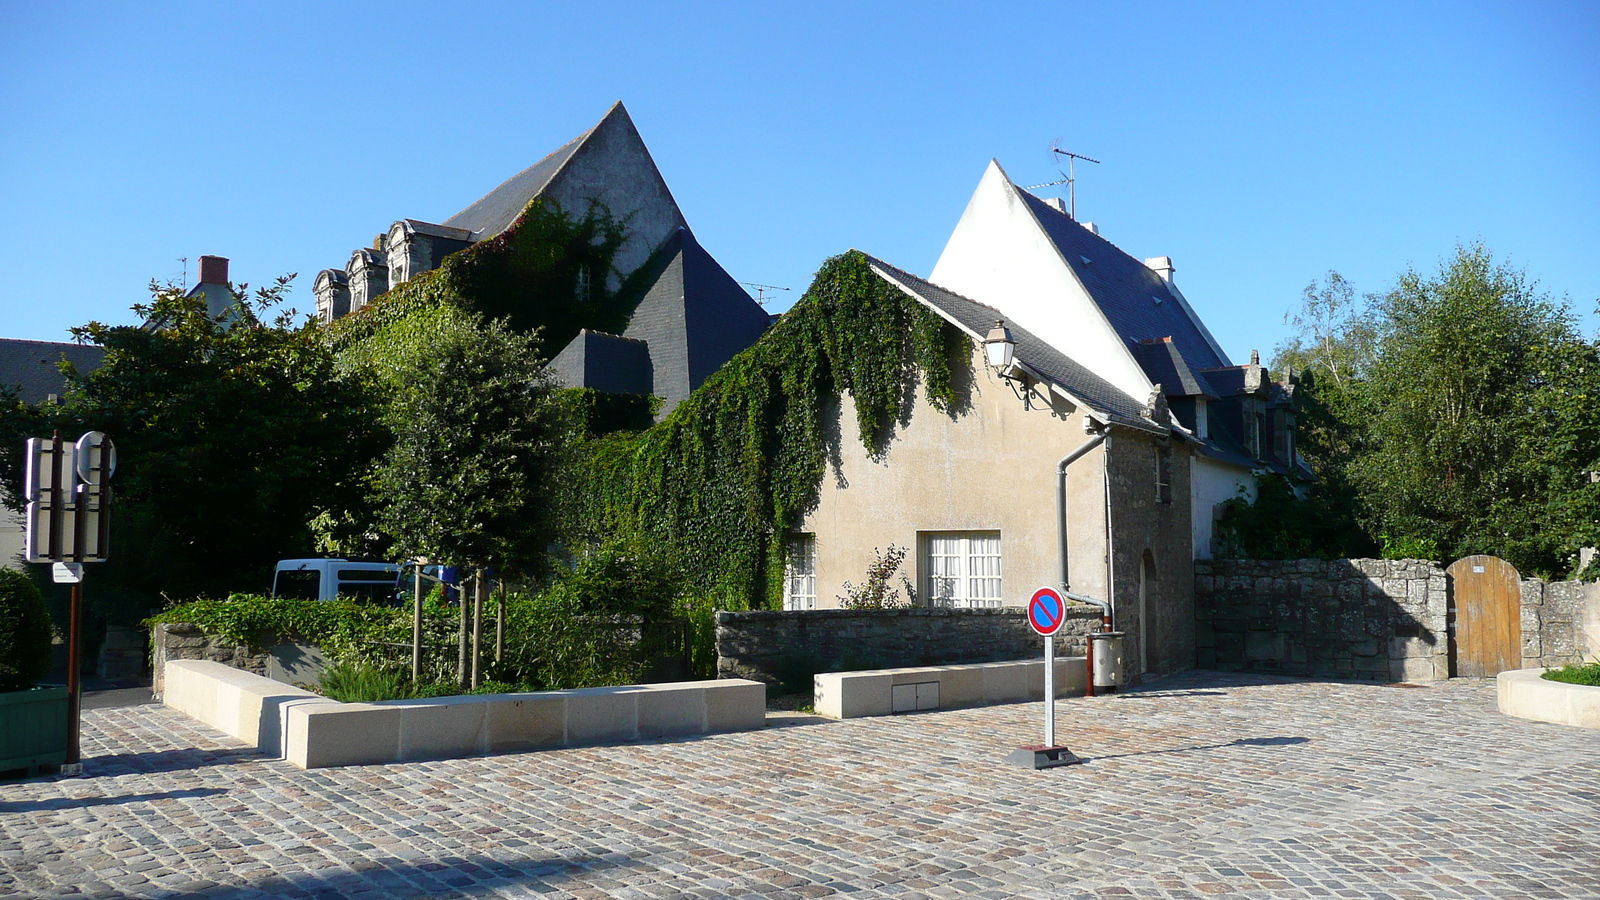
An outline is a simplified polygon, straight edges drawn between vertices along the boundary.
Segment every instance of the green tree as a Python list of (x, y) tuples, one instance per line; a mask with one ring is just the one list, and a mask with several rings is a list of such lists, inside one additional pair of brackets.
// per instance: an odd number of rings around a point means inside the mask
[(551, 494), (560, 487), (553, 482), (569, 437), (571, 415), (549, 381), (537, 352), (537, 335), (518, 333), (501, 321), (486, 322), (475, 314), (441, 308), (423, 312), (440, 327), (420, 332), (412, 319), (396, 323), (389, 352), (373, 356), (387, 362), (379, 382), (393, 391), (383, 417), (395, 441), (377, 465), (372, 481), (376, 525), (402, 555), (495, 565), (508, 572), (527, 573), (541, 569), (546, 546), (556, 537)]
[(1366, 379), (1367, 407), (1362, 445), (1357, 447), (1348, 471), (1361, 492), (1372, 532), (1388, 542), (1433, 542), (1447, 559), (1481, 552), (1503, 556), (1525, 571), (1569, 572), (1579, 547), (1595, 542), (1600, 486), (1591, 484), (1586, 473), (1600, 467), (1600, 445), (1592, 419), (1600, 383), (1595, 344), (1580, 337), (1568, 306), (1538, 291), (1525, 274), (1495, 260), (1482, 245), (1464, 246), (1431, 278), (1408, 270), (1394, 289), (1375, 301), (1376, 347)]
[(318, 324), (296, 322), (282, 307), (292, 275), (250, 295), (239, 285), (240, 304), (220, 317), (209, 316), (203, 299), (185, 297), (177, 287), (152, 285), (152, 302), (133, 307), (142, 324), (116, 327), (94, 321), (73, 331), (77, 338), (106, 348), (103, 366), (87, 374), (68, 371), (69, 386), (61, 404), (10, 408), (5, 447), (8, 500), (14, 502), (20, 485), (20, 444), (11, 432), (28, 429), (42, 436), (54, 427), (71, 440), (88, 428), (105, 432), (116, 442), (119, 452), (110, 561), (95, 567), (89, 598), (112, 619), (135, 622), (166, 595), (177, 597), (265, 588), (274, 560), (311, 551), (307, 522), (315, 509), (342, 492), (359, 488), (354, 478), (382, 440), (360, 386), (335, 370), (332, 350)]

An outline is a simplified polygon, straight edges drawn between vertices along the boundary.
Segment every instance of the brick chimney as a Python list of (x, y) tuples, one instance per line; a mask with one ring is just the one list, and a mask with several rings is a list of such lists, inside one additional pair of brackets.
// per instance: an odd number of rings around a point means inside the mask
[(228, 284), (229, 259), (223, 257), (203, 255), (198, 258), (199, 269), (198, 276), (198, 282), (208, 284)]

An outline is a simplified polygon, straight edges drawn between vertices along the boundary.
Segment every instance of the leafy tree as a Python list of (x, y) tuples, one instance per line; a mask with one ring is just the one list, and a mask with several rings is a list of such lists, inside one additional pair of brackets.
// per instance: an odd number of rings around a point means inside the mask
[[(1311, 497), (1347, 511), (1388, 556), (1425, 554), (1450, 559), (1475, 553), (1499, 554), (1527, 572), (1562, 573), (1572, 570), (1578, 548), (1600, 543), (1600, 488), (1589, 475), (1600, 468), (1600, 425), (1592, 412), (1600, 395), (1600, 347), (1580, 335), (1567, 305), (1539, 292), (1525, 274), (1495, 260), (1481, 244), (1462, 247), (1432, 276), (1406, 271), (1391, 292), (1357, 300), (1352, 288), (1334, 272), (1324, 285), (1309, 287), (1299, 313), (1289, 317), (1298, 334), (1279, 349), (1276, 365), (1302, 367), (1300, 447), (1319, 475)], [(1296, 521), (1287, 507), (1278, 514)]]
[(1378, 343), (1368, 382), (1377, 413), (1370, 421), (1370, 447), (1352, 468), (1372, 515), (1372, 528), (1389, 539), (1432, 539), (1449, 558), (1483, 552), (1503, 556), (1521, 568), (1547, 572), (1566, 571), (1579, 545), (1596, 537), (1596, 486), (1589, 486), (1586, 471), (1599, 468), (1600, 448), (1591, 419), (1600, 384), (1595, 345), (1580, 338), (1568, 307), (1537, 291), (1526, 275), (1494, 260), (1481, 244), (1464, 247), (1432, 278), (1410, 271), (1377, 303)]
[[(440, 328), (427, 333), (427, 339), (386, 357), (389, 366), (381, 381), (394, 391), (383, 416), (395, 442), (378, 464), (373, 479), (377, 528), (392, 540), (396, 551), (405, 555), (500, 566), (507, 573), (539, 570), (555, 528), (549, 499), (570, 428), (568, 409), (552, 388), (536, 350), (537, 335), (517, 333), (501, 321), (485, 322), (474, 314), (438, 309)], [(400, 322), (396, 334), (416, 334), (414, 322)]]
[(135, 622), (164, 595), (189, 596), (265, 587), (275, 560), (311, 550), (307, 522), (318, 505), (355, 486), (353, 476), (375, 451), (381, 437), (360, 387), (335, 370), (332, 352), (318, 324), (294, 324), (292, 313), (280, 310), (292, 275), (248, 296), (246, 284), (237, 288), (241, 303), (219, 317), (209, 316), (203, 299), (185, 297), (177, 287), (152, 285), (152, 302), (133, 306), (142, 324), (116, 327), (94, 321), (73, 331), (76, 338), (106, 347), (103, 366), (87, 374), (68, 371), (69, 386), (61, 404), (12, 408), (5, 417), (8, 500), (14, 503), (20, 486), (20, 443), (11, 432), (26, 429), (41, 435), (56, 427), (70, 439), (91, 428), (108, 433), (118, 446), (110, 562), (96, 566), (89, 598), (114, 620)]

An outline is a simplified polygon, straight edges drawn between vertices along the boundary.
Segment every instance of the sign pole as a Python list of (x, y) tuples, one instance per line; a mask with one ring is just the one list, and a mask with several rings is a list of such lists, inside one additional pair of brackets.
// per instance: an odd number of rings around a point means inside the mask
[(1010, 753), (1006, 759), (1008, 763), (1026, 768), (1041, 769), (1074, 764), (1083, 762), (1065, 746), (1057, 746), (1055, 724), (1055, 635), (1064, 625), (1066, 618), (1066, 603), (1060, 592), (1046, 585), (1034, 593), (1027, 607), (1027, 615), (1030, 625), (1044, 640), (1044, 744), (1024, 746)]
[(62, 775), (80, 775), (82, 770), (80, 755), (81, 689), (81, 632), (82, 610), (81, 582), (74, 582), (71, 587), (68, 650), (68, 739), (65, 763), (62, 768)]
[(1055, 733), (1055, 704), (1054, 647), (1054, 635), (1045, 637), (1045, 669), (1044, 674), (1045, 696), (1044, 729), (1044, 741), (1046, 746), (1052, 747), (1056, 746)]

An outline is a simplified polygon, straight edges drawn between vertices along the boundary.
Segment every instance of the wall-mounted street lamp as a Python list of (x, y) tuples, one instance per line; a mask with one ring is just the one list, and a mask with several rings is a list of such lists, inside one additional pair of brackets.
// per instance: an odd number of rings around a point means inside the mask
[(1016, 343), (1003, 320), (997, 320), (994, 326), (988, 333), (984, 342), (987, 362), (997, 375), (1002, 378), (1021, 399), (1025, 409), (1032, 409), (1031, 396), (1031, 380), (1025, 371), (1013, 374), (1013, 363)]
[(984, 341), (988, 363), (1001, 377), (1009, 377), (1007, 373), (1012, 363), (1016, 344), (1003, 320), (997, 320), (996, 324), (988, 333)]

